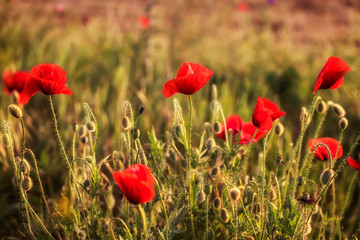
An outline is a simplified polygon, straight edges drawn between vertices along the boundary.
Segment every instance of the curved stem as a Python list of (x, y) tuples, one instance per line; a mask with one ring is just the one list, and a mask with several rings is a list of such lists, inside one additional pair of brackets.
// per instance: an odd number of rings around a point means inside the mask
[(140, 212), (142, 220), (144, 233), (145, 237), (146, 240), (148, 239), (147, 228), (146, 222), (146, 218), (145, 213), (142, 207), (141, 208), (141, 204), (138, 204), (138, 208)]
[(133, 240), (132, 236), (129, 229), (126, 224), (121, 218), (117, 217), (112, 219), (111, 218), (110, 225), (111, 235), (114, 240), (116, 239), (113, 228), (113, 222), (116, 220), (120, 221), (123, 225), (125, 229), (127, 234), (128, 234), (130, 240)]

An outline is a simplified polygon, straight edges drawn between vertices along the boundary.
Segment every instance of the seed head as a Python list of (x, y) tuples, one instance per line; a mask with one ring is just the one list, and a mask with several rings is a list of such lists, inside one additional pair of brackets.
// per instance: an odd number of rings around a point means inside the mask
[(138, 139), (140, 136), (140, 130), (137, 128), (134, 129), (130, 132), (133, 134), (133, 138), (136, 139)]
[(275, 134), (278, 136), (282, 136), (284, 132), (284, 128), (283, 123), (282, 125), (279, 121), (275, 126)]
[(4, 134), (3, 137), (3, 142), (5, 146), (6, 147), (10, 147), (11, 146), (11, 142), (10, 137), (8, 134)]
[(215, 121), (213, 125), (213, 129), (216, 134), (219, 134), (220, 133), (222, 129), (221, 125), (219, 121)]
[(144, 106), (140, 106), (138, 110), (138, 115), (142, 115), (144, 113), (145, 109), (145, 107)]
[(23, 180), (21, 184), (22, 188), (26, 191), (28, 191), (33, 187), (33, 183), (32, 179), (28, 176), (26, 176)]
[(241, 192), (240, 191), (237, 187), (233, 187), (230, 191), (229, 194), (231, 199), (236, 202), (240, 199)]
[(220, 172), (220, 168), (218, 166), (214, 166), (211, 170), (210, 174), (212, 178), (216, 178), (219, 174)]
[(122, 119), (122, 120), (121, 124), (123, 129), (126, 131), (130, 129), (132, 124), (131, 123), (130, 119), (126, 116), (125, 115)]
[(17, 105), (13, 104), (10, 104), (8, 108), (10, 112), (15, 118), (19, 119), (23, 117), (23, 115), (22, 111)]
[(348, 121), (346, 117), (344, 117), (340, 119), (339, 123), (339, 127), (341, 130), (345, 130), (348, 126)]
[(323, 100), (319, 100), (317, 103), (316, 110), (319, 114), (324, 114), (326, 112), (327, 108), (326, 104)]
[(230, 216), (228, 210), (224, 208), (222, 209), (221, 210), (220, 216), (223, 222), (226, 223), (230, 220)]
[(216, 142), (215, 142), (214, 138), (209, 138), (206, 142), (206, 147), (209, 152), (216, 146)]
[(336, 116), (340, 118), (344, 117), (346, 115), (346, 111), (344, 109), (340, 104), (334, 103), (332, 106), (333, 111)]
[(221, 207), (221, 198), (220, 197), (216, 197), (213, 202), (213, 207), (217, 209), (220, 209)]
[(87, 128), (83, 125), (82, 124), (79, 128), (77, 133), (78, 133), (79, 138), (82, 138), (86, 136), (87, 132)]
[(94, 121), (90, 121), (86, 123), (86, 127), (89, 132), (95, 132), (96, 128), (95, 122)]
[(181, 125), (179, 124), (175, 125), (175, 126), (173, 130), (173, 133), (176, 138), (179, 139), (183, 136), (183, 130)]
[(206, 195), (204, 191), (199, 191), (198, 193), (197, 191), (196, 198), (197, 202), (200, 203), (204, 201), (206, 197)]
[(331, 178), (334, 176), (335, 172), (332, 170), (326, 169), (321, 173), (320, 177), (320, 181), (322, 185), (327, 185)]

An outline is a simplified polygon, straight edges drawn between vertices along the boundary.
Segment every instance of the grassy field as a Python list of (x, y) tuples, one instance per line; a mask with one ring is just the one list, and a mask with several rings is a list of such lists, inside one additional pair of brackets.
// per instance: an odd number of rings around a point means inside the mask
[[(73, 91), (73, 95), (53, 95), (59, 129), (68, 157), (75, 162), (76, 181), (69, 181), (69, 169), (55, 132), (48, 96), (38, 92), (25, 106), (21, 106), (26, 133), (26, 147), (34, 153), (39, 171), (37, 175), (34, 161), (29, 154), (24, 155), (31, 167), (29, 174), (35, 185), (25, 194), (36, 215), (25, 204), (19, 186), (13, 183), (14, 171), (9, 150), (4, 144), (0, 144), (0, 164), (2, 171), (0, 177), (0, 235), (5, 239), (51, 239), (81, 239), (84, 233), (88, 239), (145, 238), (142, 221), (135, 205), (128, 203), (111, 176), (112, 171), (125, 169), (132, 163), (147, 163), (157, 182), (155, 199), (143, 205), (146, 215), (149, 239), (236, 239), (350, 239), (360, 232), (359, 178), (356, 170), (346, 165), (317, 204), (301, 204), (302, 193), (296, 186), (300, 172), (292, 159), (304, 164), (309, 155), (308, 140), (316, 137), (329, 137), (339, 139), (341, 132), (338, 126), (339, 119), (330, 108), (325, 116), (316, 112), (302, 140), (301, 152), (295, 148), (302, 127), (300, 115), (303, 106), (311, 113), (310, 106), (314, 97), (312, 93), (316, 79), (329, 56), (341, 57), (351, 68), (341, 89), (320, 91), (324, 102), (338, 103), (345, 109), (349, 127), (341, 134), (344, 154), (333, 166), (337, 171), (359, 134), (360, 118), (359, 84), (360, 72), (360, 11), (357, 1), (284, 1), (247, 1), (247, 10), (238, 10), (238, 1), (214, 1), (210, 0), (190, 1), (94, 1), (62, 1), (63, 6), (51, 1), (0, 1), (0, 73), (9, 70), (28, 70), (42, 63), (56, 63), (67, 72), (67, 86)], [(284, 125), (285, 131), (282, 137), (270, 132), (267, 144), (265, 138), (243, 149), (232, 144), (231, 149), (211, 131), (207, 128), (205, 123), (224, 122), (219, 111), (213, 109), (215, 100), (220, 103), (225, 118), (237, 113), (244, 122), (250, 121), (258, 96), (266, 98), (277, 104), (287, 114), (278, 120)], [(177, 105), (181, 106), (186, 125), (189, 120), (188, 97), (181, 94), (166, 99), (162, 93), (164, 84), (175, 77), (180, 65), (185, 62), (199, 63), (215, 72), (205, 87), (193, 95), (192, 127), (193, 165), (187, 165), (189, 149), (173, 137)], [(11, 132), (12, 148), (16, 157), (21, 155), (23, 132), (19, 120), (12, 117), (8, 110), (8, 105), (16, 103), (15, 97), (0, 93), (0, 120), (7, 122)], [(304, 191), (316, 200), (323, 188), (318, 177), (329, 164), (314, 159), (309, 174), (305, 174)], [(135, 116), (140, 106), (145, 106), (145, 112), (140, 116), (137, 127), (141, 133), (138, 142), (132, 146), (131, 132), (122, 128), (122, 119), (126, 115), (130, 118), (129, 102)], [(73, 130), (73, 124), (84, 125), (93, 120), (92, 112), (97, 122), (97, 133), (88, 133), (86, 144)], [(231, 217), (225, 222), (221, 211), (212, 205), (218, 194)], [(206, 147), (207, 140), (214, 138), (220, 150), (200, 154)], [(229, 191), (235, 185), (241, 192), (241, 202), (230, 201)], [(143, 15), (150, 17), (150, 27), (143, 27), (137, 19)], [(312, 207), (318, 205), (320, 210), (311, 217), (310, 231), (307, 223)], [(221, 167), (221, 173), (215, 177), (210, 177), (213, 166)], [(41, 178), (49, 211), (42, 197), (38, 174)], [(197, 201), (198, 192), (205, 192), (205, 201)], [(356, 159), (360, 150), (356, 147), (349, 155)], [(3, 124), (2, 135), (8, 134), (7, 124)], [(280, 154), (284, 164), (277, 164), (276, 159)], [(234, 163), (247, 160), (242, 168)], [(251, 191), (252, 202), (245, 202)], [(217, 95), (215, 99), (212, 86), (216, 86)], [(226, 185), (222, 192), (218, 188), (222, 183)], [(129, 229), (128, 234), (120, 218)], [(97, 142), (94, 150), (92, 139)]]

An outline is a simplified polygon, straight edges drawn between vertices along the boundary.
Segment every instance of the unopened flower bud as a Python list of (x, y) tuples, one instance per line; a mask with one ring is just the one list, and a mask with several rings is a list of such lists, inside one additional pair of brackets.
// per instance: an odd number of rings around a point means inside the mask
[(138, 139), (140, 136), (140, 130), (137, 128), (134, 129), (130, 132), (133, 134), (133, 138), (136, 139)]
[(231, 189), (229, 193), (231, 199), (236, 202), (240, 199), (241, 192), (240, 191), (237, 187), (235, 187)]
[(261, 209), (261, 207), (260, 203), (255, 203), (253, 207), (253, 213), (256, 214), (260, 213)]
[(96, 128), (95, 122), (94, 121), (90, 121), (86, 123), (86, 127), (89, 132), (95, 132)]
[(138, 110), (138, 115), (142, 115), (144, 113), (145, 109), (145, 107), (144, 106), (140, 106)]
[(8, 134), (4, 134), (3, 137), (3, 142), (5, 146), (6, 147), (10, 147), (11, 143), (10, 136)]
[(304, 107), (301, 108), (300, 121), (301, 123), (306, 121), (307, 118), (306, 126), (307, 124), (308, 126), (311, 122), (311, 117), (308, 117), (308, 112), (306, 108)]
[(13, 104), (10, 104), (8, 108), (10, 112), (15, 118), (19, 119), (23, 117), (22, 111), (17, 105)]
[(196, 198), (197, 202), (200, 203), (204, 201), (206, 197), (206, 195), (204, 191), (199, 191), (198, 193), (197, 191)]
[(221, 220), (225, 223), (226, 223), (230, 220), (230, 216), (228, 210), (224, 208), (220, 210), (222, 211), (221, 212), (220, 214)]
[(320, 181), (322, 185), (327, 185), (331, 178), (334, 176), (335, 172), (332, 170), (327, 169), (323, 171), (320, 176)]
[(299, 176), (297, 180), (297, 185), (300, 186), (304, 184), (305, 178), (304, 176)]
[(316, 110), (319, 114), (324, 114), (326, 112), (326, 108), (327, 108), (326, 104), (323, 100), (319, 100), (317, 103)]
[(284, 128), (283, 124), (280, 123), (280, 122), (277, 122), (276, 126), (275, 124), (275, 130), (274, 130), (276, 135), (278, 136), (282, 136), (284, 132)]
[(218, 166), (214, 166), (211, 170), (210, 174), (211, 176), (211, 177), (215, 178), (219, 175), (220, 171), (220, 168)]
[(121, 126), (122, 124), (122, 127), (125, 131), (130, 129), (132, 124), (131, 123), (130, 119), (126, 116), (125, 115), (122, 119)]
[(339, 123), (339, 127), (341, 130), (345, 130), (348, 126), (348, 121), (346, 117), (344, 117), (340, 119)]
[(73, 132), (74, 132), (78, 131), (79, 127), (79, 126), (75, 121), (72, 125)]
[(85, 240), (87, 236), (86, 232), (82, 230), (79, 230), (76, 232), (78, 239)]
[(216, 142), (215, 142), (214, 138), (209, 138), (206, 142), (206, 147), (209, 152), (216, 146)]
[(226, 184), (222, 181), (217, 181), (216, 185), (218, 193), (220, 196), (222, 193), (223, 189), (225, 185)]
[(310, 194), (305, 192), (301, 195), (303, 196), (300, 198), (304, 201), (309, 201), (310, 199)]
[(216, 197), (213, 202), (213, 204), (214, 208), (219, 209), (221, 208), (221, 198), (220, 197)]
[(346, 111), (344, 109), (340, 104), (334, 103), (332, 106), (333, 111), (336, 116), (340, 118), (344, 117), (346, 115)]
[(222, 128), (222, 127), (219, 121), (215, 121), (213, 125), (213, 129), (216, 134), (219, 134), (221, 132)]
[(83, 125), (82, 124), (79, 128), (77, 133), (78, 133), (79, 138), (82, 138), (86, 136), (87, 132), (87, 128)]
[(15, 160), (21, 171), (24, 175), (27, 175), (31, 169), (29, 162), (25, 159), (24, 158), (22, 162), (20, 157), (16, 157), (16, 159)]
[(179, 138), (183, 137), (183, 130), (181, 125), (179, 124), (175, 125), (175, 126), (173, 130), (173, 133), (175, 137), (179, 139)]
[(81, 142), (84, 144), (88, 143), (88, 137), (87, 136), (83, 136), (82, 138), (81, 136)]
[(32, 179), (28, 176), (26, 176), (23, 180), (21, 184), (22, 188), (26, 191), (28, 191), (33, 187), (33, 183)]
[(212, 191), (212, 185), (205, 185), (205, 186), (204, 190), (205, 194), (209, 195)]
[(269, 200), (272, 201), (276, 200), (277, 199), (277, 195), (275, 190), (272, 188), (271, 187), (269, 194)]

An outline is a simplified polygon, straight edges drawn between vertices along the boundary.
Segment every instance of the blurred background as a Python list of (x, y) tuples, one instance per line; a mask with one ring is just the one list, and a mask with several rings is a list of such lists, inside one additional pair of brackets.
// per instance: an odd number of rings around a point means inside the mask
[[(350, 125), (344, 136), (343, 146), (346, 152), (358, 133), (360, 124), (359, 80), (360, 76), (360, 0), (251, 0), (246, 1), (224, 0), (112, 0), (62, 1), (0, 0), (0, 72), (7, 70), (29, 70), (36, 65), (47, 62), (60, 65), (67, 73), (67, 86), (75, 93), (71, 96), (55, 95), (54, 99), (63, 137), (68, 147), (71, 143), (72, 122), (85, 123), (82, 105), (85, 101), (91, 106), (99, 123), (99, 148), (97, 152), (99, 159), (119, 149), (124, 100), (130, 100), (135, 110), (142, 105), (146, 110), (140, 121), (141, 136), (144, 143), (148, 142), (147, 133), (153, 125), (159, 139), (165, 139), (166, 131), (171, 131), (172, 121), (172, 100), (162, 96), (162, 89), (166, 81), (174, 78), (179, 67), (184, 62), (200, 63), (215, 72), (207, 86), (193, 96), (194, 112), (195, 145), (203, 123), (211, 120), (211, 84), (216, 84), (226, 117), (235, 114), (240, 115), (244, 121), (250, 121), (257, 97), (262, 96), (275, 102), (288, 114), (281, 120), (286, 128), (286, 136), (288, 143), (296, 139), (299, 131), (299, 116), (301, 107), (308, 107), (313, 97), (312, 93), (316, 78), (329, 56), (341, 57), (352, 69), (346, 76), (344, 86), (336, 90), (320, 92), (323, 99), (339, 103), (345, 108)], [(47, 96), (37, 93), (24, 108), (24, 118), (28, 133), (26, 143), (36, 154), (47, 194), (52, 197), (58, 195), (66, 177), (66, 166), (60, 156), (53, 130)], [(0, 178), (0, 233), (16, 236), (23, 229), (17, 222), (16, 188), (10, 183), (13, 173), (2, 144), (0, 150), (1, 173)], [(10, 122), (17, 153), (20, 152), (21, 133), (19, 123), (8, 114), (7, 106), (15, 102), (15, 98), (0, 92), (0, 120)], [(337, 118), (330, 113), (319, 136), (338, 138)], [(357, 226), (351, 222), (360, 220), (360, 216), (351, 213), (344, 231), (353, 232)], [(176, 94), (187, 115), (187, 98)], [(354, 196), (352, 204), (359, 211), (359, 196)], [(342, 174), (339, 178), (344, 186), (350, 181)], [(41, 204), (35, 189), (33, 202)], [(351, 174), (354, 170), (346, 168), (343, 172)], [(339, 193), (340, 200), (345, 197)]]

